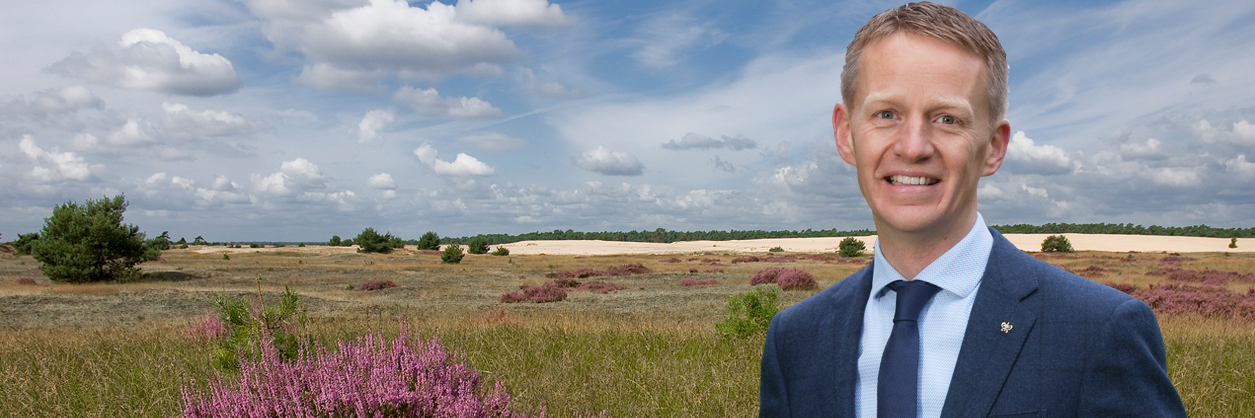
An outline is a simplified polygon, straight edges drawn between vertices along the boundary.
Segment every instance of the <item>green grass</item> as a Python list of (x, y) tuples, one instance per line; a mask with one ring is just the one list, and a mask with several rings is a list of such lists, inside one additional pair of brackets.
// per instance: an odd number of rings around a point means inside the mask
[(1219, 418), (1255, 416), (1255, 324), (1223, 320), (1189, 317), (1170, 317), (1161, 319), (1161, 328), (1164, 334), (1170, 376), (1183, 400), (1189, 416), (1195, 418), (1214, 417)]

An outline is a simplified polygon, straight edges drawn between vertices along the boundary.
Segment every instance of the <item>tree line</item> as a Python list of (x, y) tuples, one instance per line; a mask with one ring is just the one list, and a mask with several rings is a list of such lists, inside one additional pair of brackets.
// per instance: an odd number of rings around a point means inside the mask
[(1001, 233), (1032, 234), (1049, 234), (1072, 233), (1097, 234), (1148, 235), (1171, 236), (1209, 237), (1220, 238), (1250, 238), (1255, 237), (1255, 227), (1249, 228), (1221, 228), (1211, 227), (1204, 224), (1179, 227), (1166, 227), (1154, 225), (1146, 227), (1129, 223), (1087, 223), (1083, 224), (1063, 223), (1048, 223), (1039, 226), (1026, 224), (1006, 225), (997, 225), (991, 226)]

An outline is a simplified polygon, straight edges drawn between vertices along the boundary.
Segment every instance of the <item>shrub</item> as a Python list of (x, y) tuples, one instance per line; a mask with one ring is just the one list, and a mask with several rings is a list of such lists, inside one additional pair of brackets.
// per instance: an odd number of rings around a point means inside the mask
[(438, 235), (434, 232), (428, 231), (417, 241), (417, 249), (422, 250), (439, 250), (440, 242)]
[(497, 256), (506, 256), (510, 254), (509, 250), (507, 248), (499, 246), (500, 247), (496, 247), (495, 251), (492, 252), (492, 255)]
[(16, 283), (20, 285), (37, 285), (37, 282), (33, 279), (24, 277), (16, 279)]
[(789, 269), (776, 267), (759, 270), (751, 280), (751, 285), (755, 285), (773, 283), (777, 284), (782, 290), (802, 290), (813, 289), (818, 286), (812, 275), (800, 269)]
[(241, 357), (255, 359), (261, 354), (256, 349), (256, 345), (266, 342), (287, 359), (297, 359), (299, 345), (293, 329), (304, 324), (306, 307), (300, 295), (293, 292), (286, 287), (279, 303), (268, 307), (264, 305), (264, 301), (260, 292), (260, 274), (258, 278), (259, 287), (258, 300), (254, 306), (245, 297), (232, 298), (219, 294), (213, 303), (218, 313), (218, 318), (226, 327), (225, 337), (213, 353), (214, 364), (223, 369), (239, 369)]
[(504, 303), (510, 303), (528, 300), (538, 303), (553, 302), (565, 300), (567, 293), (566, 289), (553, 282), (546, 282), (540, 286), (526, 286), (521, 289), (521, 292), (511, 292), (503, 295), (499, 298), (499, 302)]
[(329, 239), (328, 244), (328, 246), (332, 246), (333, 247), (342, 245), (342, 239), (338, 235), (334, 235)]
[(446, 263), (457, 264), (464, 258), (464, 253), (459, 244), (451, 244), (446, 247), (441, 256), (441, 262)]
[(227, 328), (218, 315), (211, 313), (207, 313), (196, 318), (187, 330), (187, 335), (195, 340), (207, 342), (217, 341), (227, 335)]
[(468, 252), (471, 254), (486, 254), (488, 251), (488, 240), (482, 236), (476, 236), (469, 241), (468, 248)]
[(398, 287), (395, 283), (390, 280), (373, 280), (362, 283), (357, 289), (364, 291), (379, 290), (389, 288)]
[(1229, 248), (1233, 249), (1238, 248), (1237, 243), (1237, 238), (1231, 238), (1231, 242), (1228, 244), (1228, 248)]
[(673, 257), (668, 259), (662, 260), (659, 262), (666, 263), (677, 263), (681, 262), (681, 260), (677, 258)]
[(367, 227), (353, 240), (359, 247), (358, 252), (369, 253), (381, 253), (385, 254), (390, 253), (393, 249), (403, 247), (403, 242), (397, 237), (393, 237), (390, 232), (383, 235), (378, 234), (374, 229)]
[(511, 398), (499, 381), (491, 391), (480, 387), (481, 377), (478, 371), (467, 365), (464, 353), (448, 352), (435, 337), (425, 342), (403, 330), (391, 343), (373, 333), (349, 342), (340, 341), (336, 351), (314, 344), (303, 344), (298, 358), (291, 362), (279, 361), (281, 352), (272, 345), (263, 342), (255, 345), (259, 358), (242, 362), (238, 381), (228, 384), (221, 380), (211, 382), (205, 394), (196, 394), (186, 387), (181, 390), (184, 417), (253, 416), (312, 416), (329, 417), (352, 416), (407, 417), (524, 417), (511, 411)]
[(1050, 235), (1043, 240), (1041, 248), (1041, 251), (1046, 253), (1053, 252), (1073, 252), (1073, 248), (1068, 239), (1062, 235)]
[(144, 236), (135, 225), (121, 224), (127, 204), (123, 195), (118, 195), (111, 199), (89, 200), (81, 206), (73, 202), (68, 202), (54, 208), (52, 216), (47, 218), (38, 239), (32, 244), (31, 251), (34, 258), (42, 263), (40, 268), (50, 280), (64, 282), (85, 282), (135, 278), (143, 274), (133, 267), (140, 262), (155, 260), (159, 254), (145, 247)]
[(264, 245), (253, 242), (252, 241), (249, 245), (249, 248), (264, 248)]
[(146, 250), (158, 252), (168, 250), (169, 250), (172, 244), (168, 231), (164, 231), (160, 236), (145, 241)]
[(782, 247), (778, 246), (774, 247), (773, 247), (768, 250), (770, 252), (783, 252), (785, 251)]
[(780, 303), (781, 289), (773, 284), (757, 285), (749, 292), (742, 294), (729, 296), (725, 317), (722, 322), (716, 324), (716, 328), (719, 333), (726, 336), (746, 337), (766, 331), (771, 320), (780, 309)]
[(188, 248), (188, 244), (180, 244), (179, 247), (181, 249), (186, 249)]
[(306, 247), (306, 244), (304, 242), (300, 242), (298, 245), (298, 247), (302, 248)]
[(208, 245), (208, 244), (204, 239), (202, 236), (197, 236), (193, 241), (192, 245)]
[(860, 257), (865, 249), (865, 243), (862, 241), (853, 237), (847, 237), (838, 243), (838, 255), (841, 257)]
[(225, 260), (230, 260), (230, 259), (229, 255), (224, 253), (222, 259)]
[(594, 280), (582, 284), (577, 287), (577, 290), (587, 290), (597, 294), (605, 294), (614, 291), (626, 289), (625, 285)]

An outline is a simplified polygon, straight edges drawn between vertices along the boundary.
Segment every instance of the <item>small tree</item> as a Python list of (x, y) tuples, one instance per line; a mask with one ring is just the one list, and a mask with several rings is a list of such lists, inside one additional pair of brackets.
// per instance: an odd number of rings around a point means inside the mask
[(468, 252), (471, 254), (485, 254), (488, 252), (488, 248), (489, 244), (487, 239), (482, 236), (476, 236), (470, 240), (468, 247)]
[(22, 255), (31, 255), (33, 246), (40, 238), (39, 232), (33, 232), (31, 233), (18, 235), (18, 240), (13, 243), (14, 248), (17, 254)]
[(341, 246), (342, 242), (342, 238), (337, 235), (333, 235), (328, 242), (328, 246)]
[(192, 243), (194, 245), (208, 245), (208, 242), (202, 237), (204, 236), (197, 236)]
[(856, 257), (861, 256), (865, 248), (864, 242), (853, 237), (847, 237), (840, 241), (839, 244), (838, 256), (843, 257)]
[(133, 265), (143, 261), (155, 259), (155, 253), (146, 251), (143, 233), (138, 232), (138, 226), (122, 224), (124, 212), (127, 206), (124, 195), (118, 195), (111, 199), (87, 200), (83, 207), (71, 201), (54, 208), (52, 217), (47, 218), (39, 239), (32, 247), (32, 256), (43, 264), (40, 268), (50, 280), (68, 282), (85, 282), (135, 278), (142, 274)]
[(420, 238), (417, 244), (417, 248), (420, 250), (439, 250), (440, 240), (436, 232), (428, 231)]
[(499, 246), (493, 251), (492, 255), (497, 256), (505, 256), (509, 255), (509, 251), (507, 248)]
[(1068, 239), (1062, 235), (1050, 235), (1042, 241), (1041, 252), (1073, 252), (1073, 248)]
[(1237, 238), (1231, 238), (1231, 241), (1229, 245), (1227, 246), (1230, 248), (1238, 248), (1237, 243)]
[(399, 237), (394, 237), (389, 233), (382, 235), (378, 234), (374, 229), (368, 227), (361, 232), (354, 240), (359, 246), (359, 252), (365, 252), (390, 253), (394, 248), (398, 248), (398, 245), (403, 245), (403, 241)]
[(450, 263), (455, 264), (460, 262), (464, 256), (463, 250), (461, 248), (459, 244), (449, 244), (443, 252), (440, 260), (444, 263)]

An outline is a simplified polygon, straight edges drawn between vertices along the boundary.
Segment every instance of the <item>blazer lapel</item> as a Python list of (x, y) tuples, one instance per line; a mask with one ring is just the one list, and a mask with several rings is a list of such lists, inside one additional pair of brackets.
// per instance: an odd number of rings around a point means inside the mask
[[(829, 319), (831, 325), (823, 328), (830, 330), (825, 337), (829, 338), (825, 345), (831, 348), (833, 370), (828, 371), (833, 381), (825, 386), (830, 388), (827, 398), (834, 402), (829, 405), (835, 413), (830, 416), (855, 417), (855, 388), (858, 376), (857, 366), (865, 308), (870, 294), (872, 279), (872, 263), (848, 280), (856, 280), (854, 286), (844, 287), (845, 291), (834, 294), (830, 302), (834, 308)], [(843, 382), (847, 384), (832, 384)]]
[(1025, 260), (1028, 256), (1016, 248), (991, 227), (994, 244), (970, 317), (941, 416), (947, 418), (988, 415), (1021, 351), (1023, 345), (1035, 322), (1036, 314), (1021, 304), (1022, 300), (1037, 289), (1037, 279), (1033, 270)]

